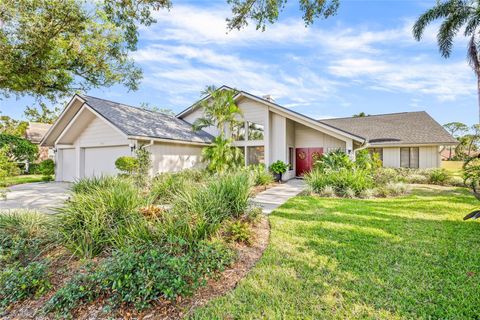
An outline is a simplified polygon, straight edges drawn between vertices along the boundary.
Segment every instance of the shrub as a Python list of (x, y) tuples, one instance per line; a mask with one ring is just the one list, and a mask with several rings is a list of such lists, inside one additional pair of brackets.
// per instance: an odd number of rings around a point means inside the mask
[(253, 184), (256, 186), (265, 186), (270, 184), (273, 182), (273, 178), (271, 173), (267, 171), (263, 165), (257, 165), (255, 166), (251, 166), (249, 167), (253, 180)]
[(118, 158), (117, 158), (115, 162), (115, 167), (120, 171), (126, 174), (130, 175), (137, 170), (138, 170), (139, 164), (138, 159), (134, 157), (128, 156), (123, 156)]
[(39, 173), (46, 176), (50, 176), (54, 174), (55, 172), (55, 164), (53, 160), (51, 159), (46, 159), (38, 164), (38, 168), (37, 169)]
[(474, 192), (477, 192), (480, 181), (480, 159), (478, 158), (470, 158), (465, 161), (465, 162), (463, 166), (463, 177), (465, 185), (469, 186)]
[(370, 150), (364, 149), (359, 151), (356, 154), (355, 162), (355, 166), (359, 169), (366, 170), (376, 170), (382, 167), (382, 162), (379, 157), (379, 153), (374, 153), (372, 156), (369, 151)]
[(379, 168), (379, 169), (375, 171), (373, 175), (373, 179), (376, 185), (384, 185), (389, 182), (403, 180), (401, 176), (396, 169), (390, 168)]
[(240, 171), (236, 173), (218, 176), (216, 180), (211, 180), (206, 186), (196, 187), (189, 187), (178, 194), (173, 205), (172, 218), (166, 231), (171, 235), (179, 236), (190, 242), (205, 239), (218, 230), (222, 222), (229, 218), (240, 218), (245, 213), (248, 208), (248, 201), (250, 194), (251, 185), (251, 180), (247, 172)]
[(442, 185), (447, 183), (450, 177), (450, 174), (444, 169), (434, 169), (429, 172), (429, 182), (433, 184)]
[(155, 177), (152, 181), (150, 189), (150, 195), (155, 203), (164, 204), (171, 203), (177, 193), (184, 191), (187, 185), (193, 186), (205, 182), (209, 176), (207, 170), (200, 170), (190, 169), (174, 173), (163, 173)]
[(348, 155), (342, 150), (338, 149), (338, 150), (325, 154), (315, 160), (314, 168), (319, 170), (323, 172), (331, 170), (349, 169), (353, 168), (354, 164)]
[(50, 218), (46, 215), (34, 212), (24, 211), (13, 211), (0, 214), (0, 267), (13, 263), (18, 263), (25, 265), (38, 255), (47, 244), (55, 241), (50, 222)]
[(335, 191), (335, 189), (331, 186), (327, 185), (321, 190), (320, 195), (324, 197), (334, 197), (336, 196)]
[(0, 272), (0, 308), (5, 308), (11, 304), (28, 298), (34, 296), (38, 297), (50, 289), (51, 285), (49, 279), (49, 275), (47, 271), (48, 265), (42, 262), (32, 262), (26, 266), (16, 265), (7, 268)]
[(327, 186), (331, 186), (335, 191), (336, 194), (344, 195), (348, 187), (357, 195), (363, 190), (373, 187), (374, 183), (372, 178), (368, 172), (364, 170), (349, 170), (345, 168), (337, 171), (330, 171), (322, 172), (318, 169), (313, 170), (309, 173), (305, 175), (305, 181), (309, 186), (313, 192), (320, 194), (323, 189)]
[[(343, 192), (342, 196), (346, 198), (355, 198), (356, 194), (356, 193), (352, 188), (348, 187), (344, 189)], [(362, 191), (363, 191), (362, 189), (359, 193)]]
[(229, 241), (247, 244), (249, 247), (252, 243), (252, 235), (249, 224), (245, 222), (239, 221), (234, 221), (227, 226), (226, 232), (226, 236)]
[(103, 178), (79, 182), (74, 188), (75, 192), (69, 201), (62, 207), (57, 209), (59, 213), (58, 226), (64, 245), (75, 254), (86, 257), (92, 257), (101, 253), (105, 248), (123, 246), (125, 242), (148, 239), (154, 235), (149, 231), (146, 219), (139, 213), (139, 209), (149, 204), (149, 199), (142, 196), (135, 185), (128, 179), (114, 178)]
[(405, 194), (408, 190), (408, 186), (406, 184), (399, 182), (390, 182), (385, 185), (377, 188), (377, 192), (378, 196), (385, 197), (393, 196), (397, 196)]
[(259, 221), (262, 216), (263, 212), (263, 210), (262, 208), (258, 206), (254, 206), (247, 210), (243, 218), (246, 222), (253, 223), (255, 223)]
[(15, 162), (11, 161), (10, 157), (8, 155), (8, 150), (9, 150), (8, 146), (4, 146), (6, 147), (0, 148), (0, 182), (9, 176), (14, 176), (20, 174), (20, 171), (18, 167)]
[(117, 307), (121, 305), (132, 306), (138, 309), (143, 309), (160, 298), (174, 300), (178, 297), (191, 295), (196, 288), (205, 284), (206, 278), (213, 276), (216, 272), (221, 271), (232, 262), (234, 257), (233, 252), (220, 243), (208, 243), (202, 242), (190, 248), (176, 244), (152, 245), (140, 247), (129, 247), (116, 252), (93, 272), (77, 276), (56, 292), (44, 307), (44, 311), (59, 313), (65, 316), (73, 309), (82, 304), (93, 300), (100, 296), (108, 297), (107, 303), (112, 307)]
[(289, 168), (288, 164), (287, 164), (280, 160), (277, 160), (271, 164), (269, 168), (271, 172), (272, 172), (275, 174), (281, 174), (285, 173), (288, 169)]
[(456, 176), (452, 176), (447, 183), (453, 186), (461, 187), (465, 187), (465, 185), (464, 180), (460, 177)]
[(54, 178), (50, 175), (43, 175), (45, 176), (41, 176), (43, 177), (41, 178), (43, 182), (49, 182), (54, 180)]
[(359, 193), (359, 197), (363, 199), (370, 199), (375, 197), (377, 193), (377, 190), (373, 189), (367, 189), (363, 190)]
[(410, 183), (419, 184), (426, 184), (429, 182), (429, 178), (427, 176), (419, 174), (412, 174), (408, 176), (407, 175), (406, 182)]

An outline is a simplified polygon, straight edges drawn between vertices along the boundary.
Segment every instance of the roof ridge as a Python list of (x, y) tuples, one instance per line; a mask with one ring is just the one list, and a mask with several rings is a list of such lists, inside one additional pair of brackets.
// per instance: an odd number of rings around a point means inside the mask
[(372, 117), (385, 116), (393, 115), (406, 114), (420, 113), (424, 113), (429, 114), (425, 111), (423, 110), (421, 111), (407, 111), (390, 113), (376, 114), (358, 117), (353, 116), (345, 117), (332, 118), (320, 119), (316, 120), (322, 122), (324, 121), (342, 119), (359, 119)]

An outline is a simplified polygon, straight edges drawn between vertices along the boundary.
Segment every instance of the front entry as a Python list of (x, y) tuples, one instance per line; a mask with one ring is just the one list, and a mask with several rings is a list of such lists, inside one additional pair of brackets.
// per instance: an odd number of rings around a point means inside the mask
[(323, 148), (296, 148), (296, 176), (302, 176), (311, 170), (313, 166), (315, 159), (323, 154)]

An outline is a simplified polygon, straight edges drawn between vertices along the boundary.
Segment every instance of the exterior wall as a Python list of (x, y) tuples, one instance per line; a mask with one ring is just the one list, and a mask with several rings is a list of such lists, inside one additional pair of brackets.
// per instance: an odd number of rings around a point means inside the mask
[(297, 148), (324, 147), (324, 153), (338, 149), (346, 150), (346, 142), (326, 134), (303, 125), (295, 122), (295, 145)]
[[(436, 168), (440, 167), (440, 161), (439, 146), (425, 146), (423, 147), (419, 147), (419, 168)], [(383, 167), (400, 168), (400, 147), (384, 147), (383, 150)]]
[(238, 103), (238, 107), (242, 110), (244, 121), (250, 121), (258, 124), (265, 125), (267, 120), (267, 112), (266, 114), (267, 107), (263, 104), (252, 100), (244, 99)]
[(425, 147), (420, 147), (419, 150), (419, 168), (436, 168), (440, 167), (441, 164), (439, 148), (438, 146), (427, 146)]
[(287, 118), (286, 123), (286, 156), (285, 161), (288, 165), (289, 155), (289, 148), (293, 148), (293, 161), (292, 170), (288, 170), (284, 175), (284, 180), (287, 180), (295, 177), (296, 173), (295, 158), (295, 146), (296, 142), (295, 133), (295, 122)]
[(191, 168), (203, 166), (201, 159), (202, 146), (197, 146), (184, 144), (162, 143), (156, 143), (149, 148), (152, 155), (152, 173), (153, 175), (164, 172), (173, 172)]
[(398, 168), (400, 167), (400, 148), (396, 147), (393, 147), (389, 148), (383, 148), (383, 166), (385, 167)]
[(102, 120), (97, 117), (95, 117), (85, 129), (80, 134), (76, 140), (74, 144), (82, 147), (105, 146), (124, 145), (128, 145), (129, 141), (117, 131)]
[(270, 113), (270, 158), (270, 163), (280, 160), (286, 162), (286, 118), (282, 116), (278, 115), (274, 113)]
[[(200, 108), (199, 108), (182, 118), (184, 120), (192, 124), (199, 118), (202, 118), (203, 116), (203, 110)], [(203, 129), (206, 132), (214, 136), (218, 136), (219, 134), (218, 130), (214, 127), (207, 127)]]

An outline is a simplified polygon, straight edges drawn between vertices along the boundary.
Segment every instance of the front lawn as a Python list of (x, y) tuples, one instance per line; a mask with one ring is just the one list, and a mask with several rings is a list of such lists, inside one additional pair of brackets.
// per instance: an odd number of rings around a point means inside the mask
[(294, 319), (338, 319), (369, 318), (380, 319), (445, 318), (456, 319), (477, 318), (480, 313), (480, 224), (476, 221), (462, 222), (463, 216), (480, 204), (465, 188), (425, 187), (414, 190), (408, 197), (368, 200), (329, 198), (305, 196), (293, 198), (270, 216), (271, 230), (270, 245), (257, 265), (233, 292), (208, 304), (193, 315), (193, 319)]
[(5, 178), (5, 181), (0, 181), (0, 187), (8, 187), (14, 185), (28, 183), (39, 182), (43, 181), (42, 179), (42, 175), (19, 175), (17, 176), (10, 176)]

